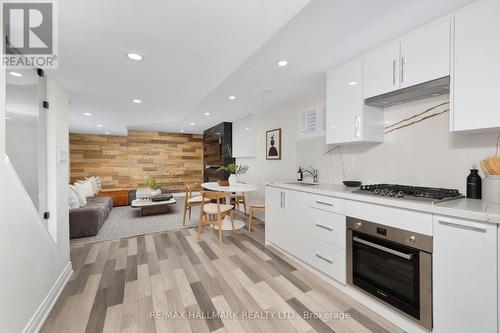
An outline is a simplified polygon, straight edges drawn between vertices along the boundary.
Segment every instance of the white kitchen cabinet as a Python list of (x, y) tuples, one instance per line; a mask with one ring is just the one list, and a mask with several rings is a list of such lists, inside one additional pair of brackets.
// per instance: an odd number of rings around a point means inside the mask
[(288, 252), (302, 259), (305, 253), (301, 248), (301, 240), (303, 236), (304, 225), (302, 216), (301, 193), (294, 191), (276, 188), (267, 186), (265, 195), (266, 199), (266, 214), (265, 212), (266, 227), (265, 232), (266, 242), (271, 242)]
[(497, 332), (497, 224), (486, 224), (441, 216), (435, 216), (434, 224), (433, 275), (433, 319), (434, 327), (433, 332), (440, 333)]
[[(305, 254), (305, 261), (310, 265), (318, 270), (344, 284), (346, 283), (346, 216), (334, 213), (328, 210), (324, 210), (321, 208), (314, 208), (314, 206), (310, 206), (305, 208), (308, 218), (303, 222), (306, 222), (306, 233), (303, 241), (307, 244)], [(320, 200), (326, 202), (331, 198), (325, 197), (325, 200)]]
[(358, 142), (382, 142), (384, 137), (384, 122), (383, 109), (364, 105), (363, 92), (363, 58), (358, 58), (327, 72), (327, 81), (326, 142), (328, 144), (338, 144)]
[(307, 234), (313, 238), (338, 247), (345, 250), (346, 244), (346, 216), (319, 209), (307, 208), (307, 212), (308, 217), (305, 222)]
[(233, 122), (232, 131), (232, 138), (233, 142), (232, 151), (233, 157), (237, 158), (256, 157), (256, 131), (255, 116), (251, 115), (246, 117), (239, 119)]
[(309, 238), (308, 241), (307, 254), (304, 260), (311, 266), (341, 283), (346, 284), (346, 252), (344, 247), (344, 249), (323, 241), (312, 238)]
[(447, 76), (450, 74), (450, 65), (451, 21), (447, 19), (427, 26), (398, 40), (368, 53), (364, 57), (364, 95), (365, 99)]
[(285, 236), (282, 230), (286, 229), (286, 210), (284, 204), (284, 196), (285, 190), (267, 186), (265, 196), (265, 207), (266, 205), (265, 216), (266, 225), (265, 232), (266, 242), (271, 242), (281, 247), (284, 246)]
[(400, 60), (400, 42), (396, 41), (370, 52), (364, 56), (364, 98), (376, 96), (399, 89), (400, 76), (400, 70), (399, 66)]
[(473, 4), (456, 14), (454, 27), (454, 55), (451, 79), (452, 89), (452, 101), (450, 119), (450, 131), (456, 131), (473, 130), (500, 127), (500, 114), (496, 97), (500, 89), (500, 26), (499, 22), (500, 0), (484, 0)]
[(449, 18), (437, 24), (428, 26), (422, 30), (407, 36), (401, 42), (401, 53), (400, 66), (401, 70), (400, 83), (400, 87), (403, 88), (444, 77), (450, 75), (450, 45), (451, 41), (450, 37), (451, 27), (451, 23)]
[(345, 211), (345, 200), (268, 186), (266, 186), (266, 243), (271, 243), (318, 270), (344, 284), (346, 280), (346, 217), (331, 211)]

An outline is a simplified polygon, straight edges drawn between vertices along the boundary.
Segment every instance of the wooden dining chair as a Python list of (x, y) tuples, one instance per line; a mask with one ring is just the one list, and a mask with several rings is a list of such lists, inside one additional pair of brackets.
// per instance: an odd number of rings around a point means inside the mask
[(248, 231), (251, 232), (251, 228), (253, 220), (253, 217), (254, 213), (258, 211), (265, 212), (265, 204), (261, 202), (255, 202), (250, 204), (249, 209), (248, 227)]
[[(200, 196), (194, 196), (193, 198), (193, 186), (189, 185), (185, 185), (185, 194), (184, 209), (183, 222), (183, 226), (185, 225), (186, 215), (188, 212), (189, 214), (189, 219), (191, 219), (191, 213), (192, 207), (199, 206), (201, 206), (201, 204), (204, 199)], [(205, 199), (208, 203), (211, 199)]]
[[(235, 193), (231, 193), (230, 196), (230, 204), (233, 205), (234, 205), (238, 212), (238, 214), (241, 214), (240, 208), (240, 204), (242, 204), (244, 209), (244, 213), (246, 214), (247, 213), (246, 204), (245, 194), (241, 192), (237, 192)], [(244, 182), (238, 181), (238, 183), (243, 184), (247, 184)]]
[[(201, 194), (202, 198), (200, 212), (200, 217), (198, 227), (198, 240), (201, 240), (201, 234), (203, 225), (209, 225), (213, 227), (213, 225), (217, 225), (218, 229), (218, 234), (219, 242), (223, 243), (222, 242), (222, 219), (226, 216), (230, 216), (232, 226), (232, 230), (234, 233), (233, 207), (232, 205), (222, 204), (221, 201), (225, 199), (228, 195), (228, 193), (220, 192), (202, 191)], [(207, 203), (206, 198), (209, 202), (213, 200), (217, 203)]]
[(240, 207), (241, 203), (243, 206), (244, 211), (245, 215), (247, 210), (246, 207), (245, 195), (242, 193), (232, 193), (230, 196), (230, 204), (235, 206), (235, 207), (240, 215), (241, 214)]

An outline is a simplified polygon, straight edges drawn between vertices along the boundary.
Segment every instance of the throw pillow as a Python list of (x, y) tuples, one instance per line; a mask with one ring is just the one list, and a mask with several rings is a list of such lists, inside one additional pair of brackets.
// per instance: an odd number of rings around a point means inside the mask
[(98, 192), (101, 192), (102, 190), (102, 180), (100, 176), (95, 176), (96, 182), (98, 188)]
[(76, 182), (74, 187), (82, 191), (85, 197), (93, 197), (95, 194), (93, 187), (90, 181), (86, 181), (82, 182)]
[(98, 194), (100, 192), (98, 186), (97, 182), (96, 177), (93, 176), (91, 177), (86, 178), (86, 180), (90, 181), (92, 185), (94, 192), (94, 194)]
[(85, 194), (81, 187), (73, 186), (72, 187), (73, 191), (77, 194), (79, 202), (79, 206), (82, 207), (86, 206), (87, 202)]
[(70, 209), (79, 208), (80, 206), (80, 202), (78, 196), (71, 185), (69, 187), (68, 193), (69, 207)]
[[(85, 187), (86, 195), (87, 197), (96, 195), (95, 194), (94, 187), (89, 179), (84, 179), (86, 180), (78, 180), (74, 183), (75, 187), (77, 185), (82, 185)], [(89, 183), (92, 190), (92, 195), (88, 195), (89, 193), (87, 192), (89, 184), (88, 186)]]

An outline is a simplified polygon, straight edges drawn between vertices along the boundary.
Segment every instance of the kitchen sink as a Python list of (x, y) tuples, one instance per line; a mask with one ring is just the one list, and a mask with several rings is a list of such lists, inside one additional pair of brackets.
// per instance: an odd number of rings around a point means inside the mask
[(293, 181), (291, 182), (287, 182), (287, 184), (302, 186), (318, 186), (319, 184), (320, 183), (309, 182)]

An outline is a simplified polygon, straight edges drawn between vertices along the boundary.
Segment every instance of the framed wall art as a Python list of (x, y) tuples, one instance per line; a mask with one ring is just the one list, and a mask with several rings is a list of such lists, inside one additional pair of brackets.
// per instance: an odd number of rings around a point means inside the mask
[(280, 160), (281, 158), (281, 129), (274, 129), (266, 132), (266, 159), (269, 160)]

